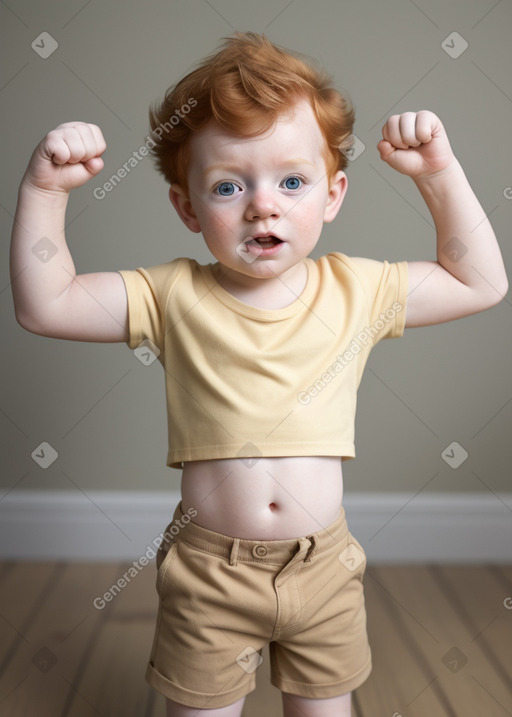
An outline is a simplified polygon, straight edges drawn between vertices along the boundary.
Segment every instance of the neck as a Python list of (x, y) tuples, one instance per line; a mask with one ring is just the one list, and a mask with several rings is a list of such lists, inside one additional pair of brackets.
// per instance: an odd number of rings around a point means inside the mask
[(279, 275), (272, 274), (267, 277), (251, 277), (232, 270), (218, 263), (212, 266), (213, 275), (222, 288), (239, 300), (252, 305), (270, 309), (282, 308), (291, 304), (303, 291), (307, 282), (308, 274), (306, 262), (303, 260), (283, 274)]

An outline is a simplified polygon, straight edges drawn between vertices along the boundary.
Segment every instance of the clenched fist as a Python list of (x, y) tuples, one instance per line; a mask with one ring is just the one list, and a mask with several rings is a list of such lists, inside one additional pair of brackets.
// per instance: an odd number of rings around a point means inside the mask
[(81, 122), (71, 122), (62, 124), (47, 134), (34, 151), (22, 181), (41, 189), (56, 192), (67, 192), (82, 185), (95, 176), (103, 169), (104, 163), (101, 157), (106, 148), (106, 143), (99, 127), (93, 124)]
[(426, 110), (416, 112), (408, 112), (390, 117), (382, 129), (383, 140), (378, 143), (377, 148), (382, 159), (394, 169), (415, 179), (420, 179), (437, 173), (447, 168), (455, 159), (445, 130), (439, 118), (433, 113)]

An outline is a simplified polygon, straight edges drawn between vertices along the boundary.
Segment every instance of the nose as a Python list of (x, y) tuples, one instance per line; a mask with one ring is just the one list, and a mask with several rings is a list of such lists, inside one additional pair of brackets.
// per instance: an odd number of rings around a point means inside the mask
[(245, 218), (250, 221), (254, 221), (259, 219), (274, 218), (278, 218), (281, 214), (275, 193), (269, 189), (259, 188), (252, 191), (245, 213)]

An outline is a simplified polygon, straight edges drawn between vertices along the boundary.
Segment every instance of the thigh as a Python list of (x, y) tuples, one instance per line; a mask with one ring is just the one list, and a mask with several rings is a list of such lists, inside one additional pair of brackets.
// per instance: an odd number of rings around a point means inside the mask
[(282, 692), (283, 711), (284, 717), (351, 717), (351, 693), (335, 697), (323, 699), (312, 699)]
[(188, 707), (168, 699), (166, 701), (167, 708), (166, 717), (194, 717), (202, 713), (208, 713), (206, 717), (240, 717), (242, 712), (243, 707), (245, 700), (245, 696), (227, 707), (202, 710), (194, 707)]

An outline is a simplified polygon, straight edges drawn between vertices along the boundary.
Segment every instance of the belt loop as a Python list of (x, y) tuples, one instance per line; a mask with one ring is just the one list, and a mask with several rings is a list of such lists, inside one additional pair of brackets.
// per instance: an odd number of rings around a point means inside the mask
[(314, 535), (308, 536), (309, 541), (310, 540), (311, 544), (310, 548), (309, 548), (304, 560), (304, 562), (310, 562), (318, 547), (317, 542), (317, 541)]
[(237, 564), (237, 559), (240, 539), (238, 538), (234, 538), (233, 541), (231, 549), (230, 556), (229, 564), (232, 566), (236, 566)]

